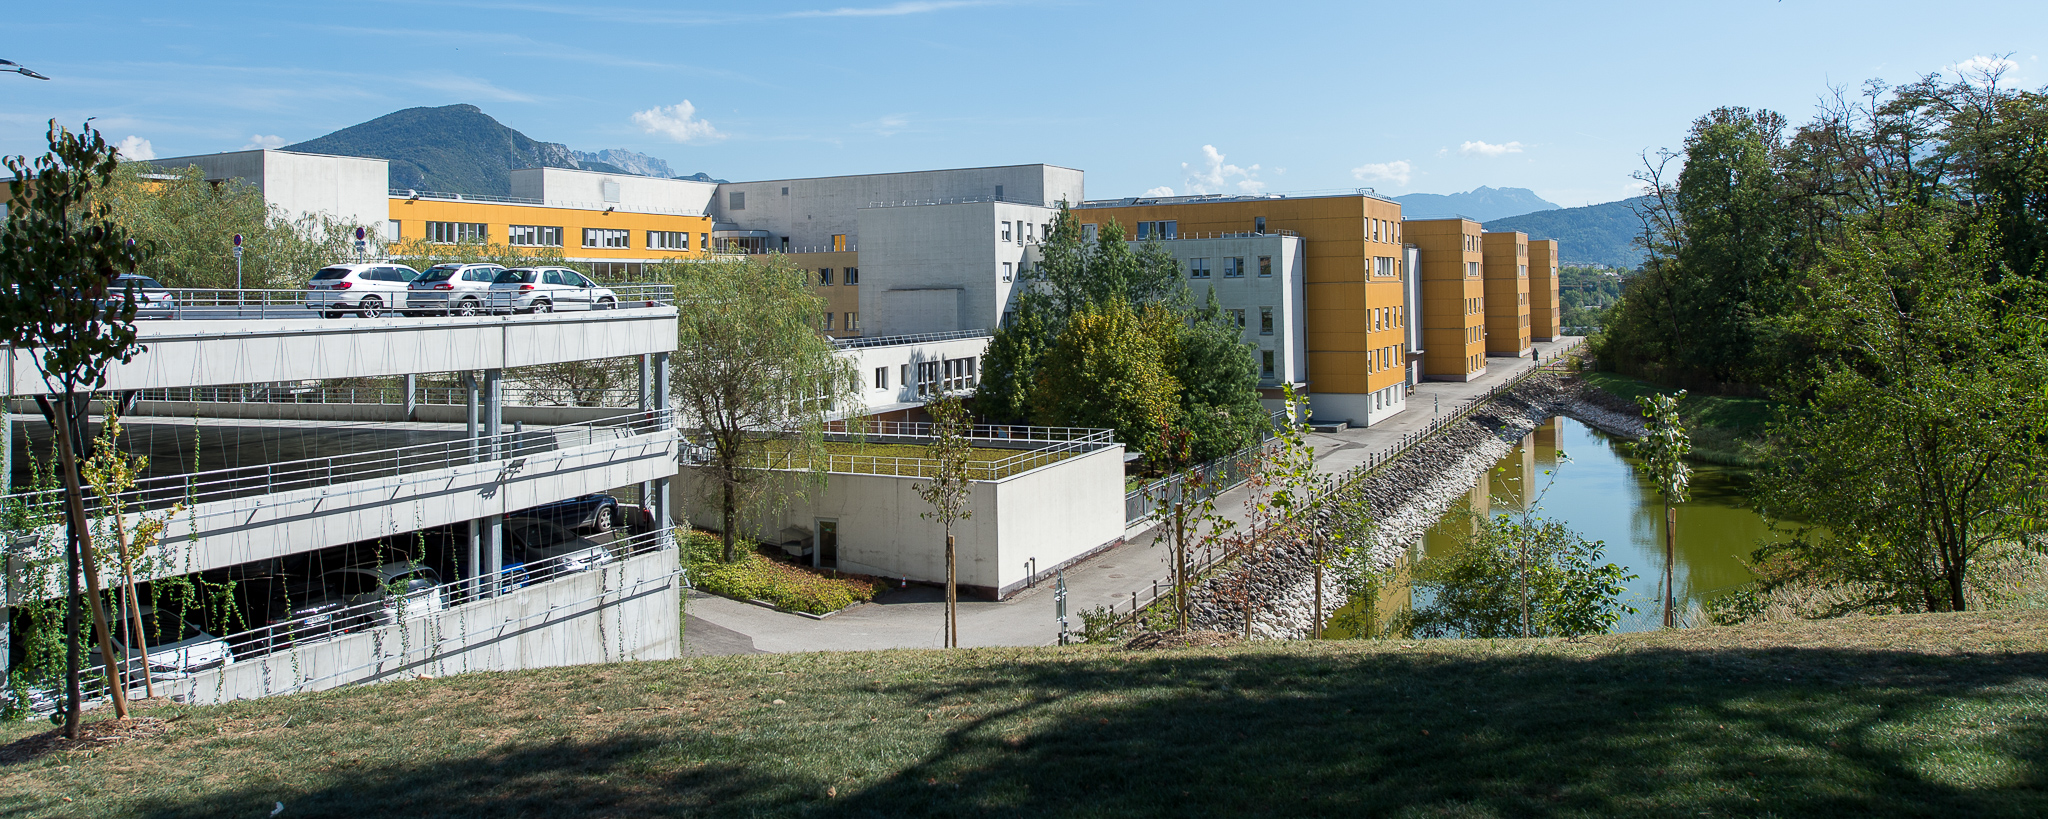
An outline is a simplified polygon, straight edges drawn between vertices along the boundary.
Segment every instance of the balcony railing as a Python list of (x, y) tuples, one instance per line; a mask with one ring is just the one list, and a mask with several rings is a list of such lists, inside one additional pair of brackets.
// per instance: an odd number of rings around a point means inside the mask
[[(308, 302), (310, 292), (325, 295), (331, 291), (169, 288), (138, 291), (145, 298), (137, 304), (136, 319), (206, 320), (289, 319), (316, 317), (324, 313), (354, 313), (353, 308), (332, 309), (324, 299), (318, 307)], [(618, 309), (675, 305), (674, 285), (628, 283), (605, 286), (614, 293)], [(519, 293), (507, 290), (479, 290), (471, 291), (421, 291), (443, 296), (450, 292), (482, 299), (482, 311), (499, 315), (520, 311)], [(408, 309), (401, 299), (411, 291), (372, 291), (389, 301), (380, 309), (388, 315)], [(439, 302), (431, 310), (446, 313), (447, 304)]]
[(946, 332), (873, 337), (862, 337), (834, 339), (834, 343), (841, 349), (856, 349), (873, 347), (894, 346), (973, 338), (990, 337), (992, 332), (984, 328)]
[[(784, 471), (806, 471), (816, 469), (832, 473), (925, 478), (937, 478), (941, 464), (935, 459), (913, 456), (864, 455), (857, 452), (832, 451), (833, 442), (828, 442), (824, 454), (786, 450), (768, 453), (749, 465), (753, 468)], [(1043, 446), (1001, 458), (970, 461), (967, 466), (968, 479), (974, 481), (996, 481), (1049, 464), (1116, 445), (1111, 429), (1074, 430), (1071, 438), (1049, 441)], [(710, 451), (707, 447), (693, 446), (686, 453), (685, 462), (700, 465), (710, 461)], [(1050, 431), (1060, 428), (1036, 428)], [(1004, 440), (990, 437), (981, 440)]]
[[(226, 386), (169, 388), (138, 391), (135, 399), (143, 401), (221, 403), (379, 405), (401, 406), (407, 404), (405, 390), (400, 387), (327, 387), (284, 384), (252, 384)], [(631, 408), (638, 406), (639, 392), (635, 389), (595, 389), (516, 387), (507, 386), (505, 403), (509, 406), (538, 406)], [(465, 405), (468, 400), (467, 389), (458, 387), (417, 387), (413, 392), (413, 405)]]
[(594, 202), (469, 194), (389, 188), (387, 197), (397, 199), (412, 199), (522, 205), (598, 211), (611, 210), (622, 212), (687, 216), (704, 216), (702, 209), (668, 209), (610, 202)]

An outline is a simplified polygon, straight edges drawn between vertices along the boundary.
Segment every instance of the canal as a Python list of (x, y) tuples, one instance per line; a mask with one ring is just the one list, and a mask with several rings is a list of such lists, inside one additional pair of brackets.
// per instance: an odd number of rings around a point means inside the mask
[[(1650, 630), (1660, 624), (1664, 516), (1661, 499), (1623, 452), (1621, 440), (1569, 418), (1556, 417), (1529, 434), (1432, 527), (1409, 552), (1424, 559), (1456, 549), (1473, 526), (1473, 514), (1517, 515), (1531, 502), (1538, 517), (1563, 522), (1586, 539), (1605, 542), (1604, 561), (1619, 564), (1637, 577), (1629, 582), (1623, 600), (1641, 611), (1623, 617), (1615, 631)], [(1675, 578), (1682, 612), (1752, 580), (1746, 559), (1773, 531), (1761, 516), (1749, 507), (1743, 492), (1744, 470), (1694, 463), (1690, 500), (1679, 506)], [(1394, 590), (1382, 599), (1382, 611), (1411, 603), (1405, 590)]]

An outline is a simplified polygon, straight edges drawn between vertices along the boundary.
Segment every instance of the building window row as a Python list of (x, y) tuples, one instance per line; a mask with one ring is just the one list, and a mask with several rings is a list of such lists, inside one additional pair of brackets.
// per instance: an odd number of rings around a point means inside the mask
[(1227, 257), (1223, 259), (1224, 267), (1223, 278), (1242, 278), (1244, 275), (1244, 259), (1241, 257)]
[(1373, 257), (1373, 275), (1379, 277), (1396, 277), (1400, 275), (1400, 263), (1397, 257)]
[(482, 223), (437, 222), (428, 221), (426, 225), (426, 241), (433, 243), (445, 243), (449, 244), (467, 242), (484, 243), (489, 241), (488, 226)]
[(526, 247), (561, 247), (563, 243), (563, 232), (560, 226), (510, 225), (507, 230), (508, 245)]
[(1374, 218), (1369, 218), (1370, 241), (1396, 244), (1400, 242), (1399, 223), (1393, 221)]
[(622, 229), (583, 228), (582, 233), (582, 247), (587, 248), (614, 249), (630, 249), (630, 231)]
[(1142, 221), (1137, 223), (1137, 239), (1141, 241), (1151, 239), (1167, 240), (1177, 238), (1177, 221), (1168, 220), (1166, 221)]
[(901, 365), (903, 382), (907, 385), (913, 384), (912, 377), (915, 372), (915, 389), (917, 397), (924, 398), (971, 388), (977, 385), (977, 359), (972, 357)]
[(1210, 278), (1210, 270), (1209, 259), (1205, 258), (1193, 258), (1189, 260), (1189, 277), (1192, 279), (1206, 279)]
[(646, 231), (646, 247), (650, 250), (686, 251), (690, 249), (689, 233), (680, 231)]

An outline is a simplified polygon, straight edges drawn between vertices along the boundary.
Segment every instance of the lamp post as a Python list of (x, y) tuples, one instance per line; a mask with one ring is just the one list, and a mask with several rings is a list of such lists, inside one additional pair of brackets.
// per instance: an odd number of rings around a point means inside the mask
[(237, 304), (241, 305), (244, 299), (243, 288), (243, 272), (242, 268), (243, 250), (243, 236), (238, 233), (233, 235), (233, 241), (232, 253), (236, 268), (236, 282)]

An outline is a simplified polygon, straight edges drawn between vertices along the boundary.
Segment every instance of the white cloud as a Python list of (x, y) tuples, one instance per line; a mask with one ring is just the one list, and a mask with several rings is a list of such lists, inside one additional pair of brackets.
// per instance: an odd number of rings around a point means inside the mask
[(1507, 154), (1523, 152), (1523, 146), (1518, 141), (1508, 142), (1504, 144), (1492, 144), (1481, 141), (1468, 141), (1461, 144), (1460, 153), (1468, 155), (1476, 155), (1490, 157), (1495, 157)]
[(243, 146), (243, 150), (258, 149), (278, 149), (287, 143), (282, 136), (254, 134), (251, 138), (249, 143)]
[(1404, 159), (1386, 163), (1369, 163), (1352, 169), (1353, 177), (1361, 181), (1384, 181), (1399, 186), (1407, 186), (1413, 173), (1412, 164)]
[(1173, 188), (1166, 186), (1158, 186), (1147, 190), (1141, 195), (1145, 197), (1169, 197), (1175, 195)]
[(683, 143), (715, 141), (726, 137), (706, 121), (696, 117), (696, 109), (690, 101), (686, 100), (676, 105), (664, 107), (660, 106), (632, 114), (632, 120), (648, 133), (665, 136), (674, 141)]
[(2019, 64), (2014, 60), (2004, 57), (1977, 55), (1947, 67), (1948, 71), (1953, 72), (1966, 81), (1977, 82), (1987, 80), (1997, 75), (2011, 73), (2019, 69)]
[(991, 5), (990, 0), (929, 0), (921, 2), (900, 2), (885, 6), (873, 7), (845, 7), (821, 10), (809, 10), (789, 12), (778, 16), (788, 18), (901, 16), (968, 7)]
[(911, 124), (906, 116), (900, 114), (884, 115), (876, 120), (857, 124), (857, 127), (885, 137), (894, 135), (908, 130)]
[(1198, 195), (1224, 192), (1226, 188), (1234, 186), (1239, 193), (1254, 194), (1261, 192), (1267, 184), (1256, 179), (1256, 173), (1261, 167), (1256, 164), (1245, 167), (1225, 163), (1225, 156), (1212, 145), (1204, 145), (1202, 149), (1204, 157), (1199, 166), (1188, 163), (1182, 164), (1188, 194)]
[(156, 158), (156, 154), (149, 140), (131, 135), (121, 140), (116, 146), (119, 155), (123, 158), (131, 160), (148, 160)]

